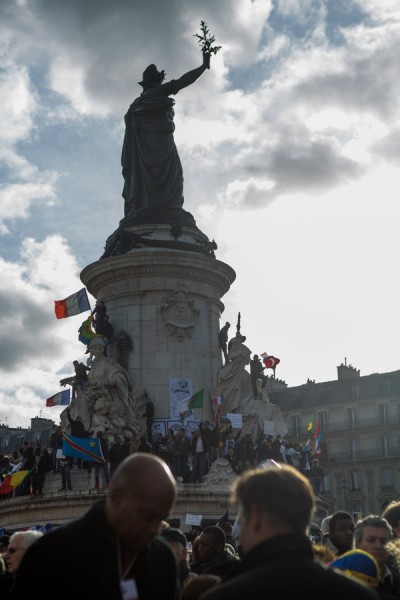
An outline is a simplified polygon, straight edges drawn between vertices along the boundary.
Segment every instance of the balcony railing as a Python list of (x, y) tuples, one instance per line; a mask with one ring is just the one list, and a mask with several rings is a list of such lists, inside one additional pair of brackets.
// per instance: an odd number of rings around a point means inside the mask
[(383, 419), (378, 417), (372, 418), (357, 418), (354, 422), (350, 422), (349, 419), (336, 422), (327, 422), (325, 433), (331, 433), (347, 431), (381, 427), (391, 427), (400, 425), (400, 416), (395, 415)]
[[(328, 421), (322, 428), (324, 434), (331, 433), (341, 433), (349, 431), (360, 431), (366, 429), (394, 427), (400, 427), (400, 416), (395, 415), (383, 420), (379, 417), (371, 418), (357, 419), (353, 422), (350, 422), (349, 419), (333, 422)], [(307, 434), (305, 426), (294, 426), (289, 426), (290, 433), (290, 437), (299, 437), (304, 436)]]
[(365, 460), (370, 460), (388, 458), (400, 458), (400, 446), (393, 446), (395, 447), (390, 447), (385, 450), (381, 448), (376, 448), (357, 450), (353, 452), (348, 451), (346, 452), (329, 452), (328, 462), (351, 462)]

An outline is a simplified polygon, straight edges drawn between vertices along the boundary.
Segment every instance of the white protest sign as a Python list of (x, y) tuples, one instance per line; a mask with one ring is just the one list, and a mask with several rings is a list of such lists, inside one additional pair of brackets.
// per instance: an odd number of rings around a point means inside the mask
[(227, 413), (227, 417), (230, 421), (233, 429), (242, 429), (243, 424), (242, 420), (242, 416), (241, 414), (231, 413)]
[(200, 515), (186, 514), (185, 524), (190, 525), (196, 526), (200, 526), (202, 521), (202, 515)]
[(269, 435), (274, 435), (275, 433), (275, 423), (272, 421), (265, 420), (264, 423), (264, 434)]

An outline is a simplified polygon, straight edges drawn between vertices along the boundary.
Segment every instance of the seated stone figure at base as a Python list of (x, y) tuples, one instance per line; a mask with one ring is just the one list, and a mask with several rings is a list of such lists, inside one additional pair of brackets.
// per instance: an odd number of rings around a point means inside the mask
[[(80, 414), (86, 430), (95, 431), (109, 429), (114, 432), (120, 432), (124, 427), (128, 427), (137, 432), (142, 433), (141, 417), (144, 406), (144, 390), (134, 392), (127, 372), (118, 362), (104, 354), (106, 343), (102, 337), (95, 337), (89, 342), (90, 357), (88, 361), (90, 368), (88, 375), (88, 381), (84, 390), (71, 403), (69, 408), (73, 419)], [(60, 415), (62, 428), (68, 432), (67, 414), (65, 409)]]

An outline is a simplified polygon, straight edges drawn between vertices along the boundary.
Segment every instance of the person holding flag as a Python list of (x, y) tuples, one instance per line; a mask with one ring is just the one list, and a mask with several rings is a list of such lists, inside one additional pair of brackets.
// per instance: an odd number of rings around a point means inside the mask
[(261, 355), (265, 368), (269, 368), (273, 370), (274, 376), (275, 379), (275, 372), (276, 366), (280, 363), (280, 359), (271, 355), (267, 355), (269, 354), (265, 352), (261, 354)]

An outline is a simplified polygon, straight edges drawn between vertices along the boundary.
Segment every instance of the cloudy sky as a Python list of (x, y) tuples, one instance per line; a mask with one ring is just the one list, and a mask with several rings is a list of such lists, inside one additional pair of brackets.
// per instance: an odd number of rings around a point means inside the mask
[(237, 279), (224, 299), (225, 309), (221, 321), (235, 323), (240, 310), (242, 331), (252, 352), (272, 354), (282, 359), (276, 374), (290, 386), (304, 384), (308, 378), (321, 382), (336, 379), (336, 366), (346, 360), (365, 375), (399, 369), (399, 236), (400, 85), (398, 58), (400, 54), (400, 4), (396, 0), (183, 0), (2, 0), (0, 7), (0, 276), (0, 421), (12, 426), (27, 426), (34, 415), (57, 419), (59, 409), (45, 409), (46, 398), (60, 391), (59, 378), (72, 374), (72, 359), (84, 359), (83, 346), (76, 338), (82, 315), (59, 321), (54, 316), (54, 301), (81, 289), (80, 271), (101, 256), (105, 242), (123, 216), (121, 161), (125, 111), (141, 91), (138, 82), (146, 65), (154, 63), (172, 79), (201, 64), (201, 53), (194, 35), (203, 19), (223, 49), (212, 59), (211, 69), (175, 98), (176, 141), (185, 176), (185, 209), (193, 214), (199, 228), (218, 244), (217, 257), (235, 269)]

